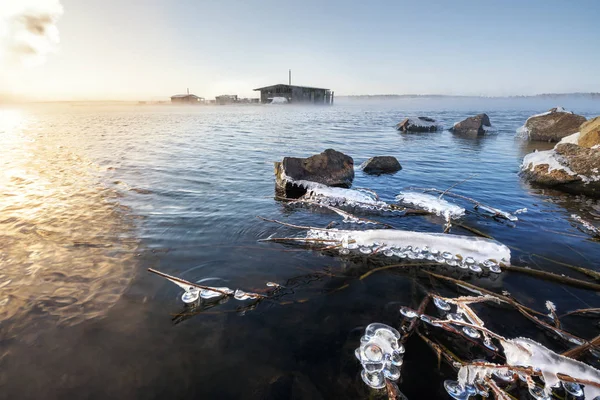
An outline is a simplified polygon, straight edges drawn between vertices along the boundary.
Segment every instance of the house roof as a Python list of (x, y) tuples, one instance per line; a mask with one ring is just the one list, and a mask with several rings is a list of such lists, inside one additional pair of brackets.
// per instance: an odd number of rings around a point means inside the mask
[(331, 90), (326, 88), (321, 88), (305, 86), (301, 86), (284, 84), (274, 84), (276, 85), (272, 85), (253, 89), (254, 91), (258, 91), (272, 88), (276, 87), (281, 86), (292, 88), (301, 88), (305, 89), (322, 90)]
[(171, 98), (184, 98), (188, 97), (199, 98), (197, 99), (202, 98), (193, 94), (179, 94), (171, 96)]

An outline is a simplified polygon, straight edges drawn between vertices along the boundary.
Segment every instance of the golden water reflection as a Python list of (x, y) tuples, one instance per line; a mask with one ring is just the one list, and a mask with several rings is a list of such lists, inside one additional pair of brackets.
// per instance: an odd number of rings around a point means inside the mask
[(133, 276), (137, 244), (132, 235), (133, 225), (124, 208), (119, 205), (117, 193), (101, 184), (99, 177), (102, 171), (93, 163), (74, 153), (58, 132), (51, 132), (23, 113), (12, 110), (0, 110), (0, 323), (9, 328), (3, 333), (14, 334), (16, 328), (29, 322), (34, 318), (52, 316), (60, 323), (70, 324), (100, 316), (118, 300)]

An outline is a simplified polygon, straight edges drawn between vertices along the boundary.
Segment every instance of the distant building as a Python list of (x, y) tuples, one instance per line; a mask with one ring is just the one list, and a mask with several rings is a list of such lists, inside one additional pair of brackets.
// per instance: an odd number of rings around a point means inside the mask
[(189, 94), (179, 94), (172, 96), (171, 97), (171, 103), (182, 104), (203, 104), (205, 100), (204, 98), (191, 94), (187, 93)]
[(273, 98), (286, 98), (288, 103), (302, 103), (325, 104), (333, 104), (334, 92), (328, 89), (302, 86), (298, 86), (286, 84), (275, 84), (277, 85), (268, 86), (255, 89), (253, 90), (261, 92), (260, 101), (261, 103), (266, 104), (273, 102)]
[(215, 100), (217, 105), (224, 105), (237, 103), (239, 101), (237, 95), (219, 95), (221, 96), (216, 96)]

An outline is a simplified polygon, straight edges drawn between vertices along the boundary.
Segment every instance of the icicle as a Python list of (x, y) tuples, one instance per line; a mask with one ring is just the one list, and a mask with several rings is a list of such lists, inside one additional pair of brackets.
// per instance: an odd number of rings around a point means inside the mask
[(401, 334), (395, 329), (382, 323), (372, 323), (365, 329), (365, 334), (360, 340), (360, 347), (355, 350), (355, 355), (362, 365), (363, 369), (361, 376), (364, 382), (369, 386), (376, 389), (380, 389), (385, 387), (385, 380), (388, 379), (394, 381), (399, 379), (400, 375), (400, 370), (403, 360), (404, 349), (403, 345), (398, 343)]

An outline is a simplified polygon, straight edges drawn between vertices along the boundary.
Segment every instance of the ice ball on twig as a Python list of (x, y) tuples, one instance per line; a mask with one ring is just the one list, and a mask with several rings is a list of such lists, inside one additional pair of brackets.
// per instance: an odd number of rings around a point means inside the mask
[(400, 378), (400, 371), (399, 366), (402, 365), (404, 350), (403, 344), (397, 343), (401, 336), (397, 330), (387, 325), (379, 323), (372, 323), (365, 329), (365, 334), (360, 341), (360, 347), (355, 350), (355, 354), (357, 358), (361, 363), (363, 369), (361, 376), (364, 382), (369, 386), (375, 389), (380, 389), (384, 388), (386, 379), (394, 381)]

